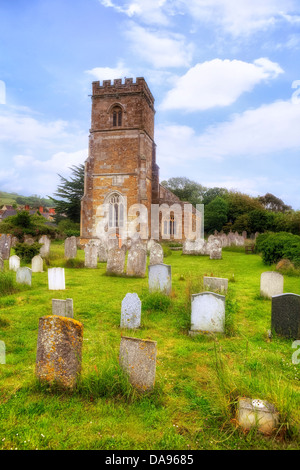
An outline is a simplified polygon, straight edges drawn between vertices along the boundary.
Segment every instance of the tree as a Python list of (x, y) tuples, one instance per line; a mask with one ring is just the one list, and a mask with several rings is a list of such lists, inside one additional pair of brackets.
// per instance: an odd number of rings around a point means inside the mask
[(228, 205), (226, 201), (220, 197), (216, 197), (215, 199), (205, 206), (204, 217), (204, 228), (206, 232), (210, 233), (214, 231), (214, 230), (221, 231), (224, 225), (227, 221)]
[(168, 189), (172, 192), (182, 201), (189, 202), (195, 206), (198, 204), (202, 204), (203, 196), (204, 192), (208, 189), (200, 184), (185, 177), (174, 177), (162, 182), (161, 181), (161, 185)]
[(255, 210), (264, 210), (263, 204), (256, 199), (248, 195), (238, 192), (230, 191), (224, 198), (228, 203), (228, 221), (234, 224), (237, 218), (243, 214), (248, 213)]
[(223, 197), (228, 194), (228, 190), (226, 188), (212, 187), (214, 188), (209, 188), (204, 192), (203, 199), (202, 203), (205, 205), (209, 204), (212, 200), (219, 196), (219, 197)]
[(292, 209), (292, 207), (287, 205), (280, 199), (270, 193), (266, 193), (265, 196), (262, 196), (258, 198), (258, 199), (264, 207), (266, 209), (270, 211), (277, 212), (286, 212)]
[(53, 202), (55, 206), (56, 214), (59, 216), (65, 216), (74, 222), (80, 222), (81, 200), (83, 196), (84, 192), (84, 166), (85, 165), (81, 164), (77, 166), (73, 165), (70, 169), (72, 170), (72, 175), (69, 180), (62, 176), (58, 175), (61, 179), (61, 182), (54, 194), (58, 199), (49, 196)]

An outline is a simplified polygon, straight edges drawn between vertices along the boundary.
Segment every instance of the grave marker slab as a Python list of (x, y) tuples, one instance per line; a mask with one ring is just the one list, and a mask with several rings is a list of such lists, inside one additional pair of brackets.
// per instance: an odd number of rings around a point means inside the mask
[(44, 235), (40, 237), (39, 242), (40, 244), (41, 242), (42, 246), (40, 249), (40, 255), (44, 258), (48, 256), (49, 256), (50, 252), (51, 241), (47, 235)]
[(9, 262), (9, 269), (15, 271), (17, 271), (18, 268), (20, 268), (20, 260), (19, 256), (15, 255), (11, 256), (10, 255)]
[(204, 276), (203, 279), (203, 286), (209, 291), (217, 291), (221, 292), (226, 293), (228, 289), (228, 279), (224, 278), (221, 278)]
[(300, 295), (295, 294), (291, 293), (287, 293), (272, 297), (271, 329), (277, 334), (284, 336), (288, 338), (300, 339)]
[(31, 286), (32, 278), (32, 271), (30, 268), (26, 267), (21, 267), (17, 269), (16, 274), (16, 281), (17, 283)]
[(271, 272), (265, 272), (261, 274), (260, 287), (260, 296), (268, 298), (272, 298), (272, 296), (283, 294), (284, 278), (280, 273), (269, 271)]
[(67, 259), (72, 259), (76, 258), (77, 254), (77, 240), (75, 236), (71, 236), (71, 237), (66, 238), (64, 244), (64, 257)]
[(145, 276), (147, 260), (147, 253), (146, 248), (140, 245), (133, 244), (128, 252), (127, 263), (127, 267), (126, 272), (127, 276), (132, 276), (143, 277)]
[(85, 245), (84, 251), (85, 253), (85, 267), (94, 269), (97, 268), (98, 256), (98, 247), (92, 242), (90, 242)]
[(225, 325), (225, 296), (210, 292), (202, 292), (204, 293), (194, 294), (192, 296), (191, 328), (190, 333), (192, 335), (201, 332), (224, 333)]
[(0, 254), (3, 260), (8, 260), (10, 256), (11, 245), (12, 241), (12, 236), (8, 234), (0, 234)]
[(36, 256), (32, 258), (31, 265), (32, 272), (43, 272), (43, 259), (40, 255), (36, 255)]
[(48, 269), (48, 286), (49, 290), (64, 290), (65, 288), (65, 273), (64, 268), (60, 268), (58, 267), (56, 268), (52, 268)]
[(122, 275), (124, 273), (125, 261), (126, 252), (126, 248), (122, 247), (123, 248), (115, 248), (117, 247), (109, 249), (108, 254), (106, 270), (107, 273), (112, 274)]
[(154, 242), (150, 247), (150, 251), (149, 262), (150, 265), (161, 264), (163, 264), (164, 258), (164, 254), (162, 246), (158, 243)]
[(237, 419), (238, 423), (243, 429), (248, 431), (253, 428), (257, 428), (261, 433), (268, 435), (272, 434), (278, 427), (279, 421), (279, 414), (276, 410), (273, 405), (265, 401), (258, 399), (240, 398), (238, 402)]
[(121, 322), (120, 326), (123, 328), (135, 329), (140, 327), (141, 319), (141, 301), (136, 293), (128, 293), (125, 297), (122, 302), (121, 311)]
[(171, 295), (172, 285), (171, 266), (162, 263), (155, 265), (150, 265), (148, 268), (148, 275), (149, 291), (152, 292), (159, 291), (164, 293), (167, 295)]
[(70, 299), (63, 300), (59, 299), (52, 299), (52, 315), (62, 316), (65, 317), (72, 318), (74, 317), (73, 308), (73, 299), (68, 298)]

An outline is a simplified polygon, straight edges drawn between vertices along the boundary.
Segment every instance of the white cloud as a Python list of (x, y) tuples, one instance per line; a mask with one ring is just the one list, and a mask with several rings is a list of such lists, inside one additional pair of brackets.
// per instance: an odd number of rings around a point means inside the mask
[(162, 110), (179, 109), (190, 111), (206, 110), (210, 108), (228, 106), (235, 102), (243, 93), (251, 91), (256, 85), (265, 80), (273, 79), (283, 72), (280, 66), (266, 58), (260, 58), (251, 63), (244, 62), (240, 60), (226, 60), (216, 59), (195, 65), (186, 74), (179, 78), (174, 88), (168, 92), (160, 107)]
[(132, 50), (143, 60), (149, 63), (156, 68), (177, 67), (186, 67), (190, 65), (192, 59), (194, 48), (193, 43), (187, 43), (185, 37), (181, 34), (159, 31), (151, 31), (135, 24), (131, 24), (125, 34), (131, 43)]
[(130, 71), (123, 63), (124, 62), (119, 62), (115, 68), (107, 67), (97, 67), (92, 69), (85, 72), (93, 77), (97, 80), (101, 80), (118, 79), (126, 77), (131, 77), (133, 76)]
[(124, 6), (116, 5), (116, 2), (109, 0), (100, 0), (101, 4), (106, 7), (110, 7), (114, 8), (117, 12), (126, 14), (129, 18), (135, 17), (139, 18), (144, 22), (148, 24), (152, 24), (167, 25), (169, 22), (168, 14), (173, 9), (172, 5), (175, 2), (166, 0), (136, 0), (124, 2)]

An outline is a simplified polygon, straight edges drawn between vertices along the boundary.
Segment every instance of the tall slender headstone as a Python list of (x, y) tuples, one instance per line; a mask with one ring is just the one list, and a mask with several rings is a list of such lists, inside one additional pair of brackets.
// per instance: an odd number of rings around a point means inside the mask
[(126, 247), (123, 246), (122, 248), (113, 248), (109, 249), (108, 254), (106, 270), (107, 273), (110, 274), (122, 275), (124, 273), (125, 263), (126, 251)]
[(4, 267), (4, 262), (2, 257), (1, 256), (0, 254), (0, 271), (3, 271)]
[(171, 294), (172, 286), (171, 265), (167, 265), (163, 264), (151, 265), (148, 268), (148, 275), (149, 291), (152, 292), (158, 291), (169, 295)]
[(50, 252), (51, 241), (49, 237), (46, 235), (42, 235), (39, 240), (39, 243), (43, 245), (42, 246), (40, 249), (40, 255), (44, 258), (48, 256), (49, 256)]
[(192, 335), (201, 332), (224, 333), (225, 327), (225, 296), (210, 292), (204, 292), (192, 295), (191, 327), (190, 334)]
[(21, 267), (17, 269), (16, 274), (16, 281), (17, 283), (31, 286), (32, 278), (32, 271), (30, 268), (26, 267)]
[(132, 276), (143, 277), (145, 276), (147, 260), (147, 252), (145, 247), (140, 244), (133, 244), (128, 252), (127, 263), (127, 267), (126, 272), (127, 276)]
[(71, 236), (71, 237), (66, 238), (64, 244), (64, 257), (67, 259), (71, 259), (76, 258), (77, 254), (77, 240), (75, 236)]
[(10, 256), (11, 246), (12, 240), (12, 236), (9, 234), (0, 234), (0, 256), (1, 256), (3, 260), (8, 260)]
[(32, 272), (43, 272), (43, 258), (39, 255), (37, 255), (32, 258), (31, 265)]
[(86, 244), (84, 249), (85, 255), (85, 267), (90, 268), (97, 268), (98, 254), (98, 249), (97, 245), (92, 242)]
[(63, 268), (55, 267), (57, 268), (52, 268), (48, 269), (48, 284), (49, 290), (64, 290), (65, 288), (65, 273), (64, 268)]
[(136, 293), (127, 293), (125, 297), (122, 302), (121, 313), (121, 325), (120, 323), (121, 328), (135, 329), (140, 327), (141, 319), (141, 301)]
[(16, 255), (12, 255), (14, 256), (10, 256), (9, 261), (9, 269), (15, 271), (20, 267), (20, 257)]

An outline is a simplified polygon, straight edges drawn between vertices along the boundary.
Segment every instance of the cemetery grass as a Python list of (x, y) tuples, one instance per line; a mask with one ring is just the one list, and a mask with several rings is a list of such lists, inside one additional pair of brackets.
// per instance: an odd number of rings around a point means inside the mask
[[(81, 249), (71, 267), (66, 267), (62, 241), (51, 244), (51, 253), (44, 266), (45, 273), (33, 273), (32, 287), (19, 287), (0, 294), (0, 338), (6, 345), (6, 364), (0, 364), (0, 449), (169, 450), (274, 450), (299, 449), (300, 403), (300, 365), (292, 364), (292, 341), (274, 336), (270, 339), (271, 301), (259, 297), (260, 273), (274, 268), (264, 266), (259, 255), (246, 255), (242, 252), (223, 251), (223, 260), (211, 260), (207, 257), (183, 256), (179, 250), (165, 258), (165, 263), (172, 266), (172, 294), (169, 299), (161, 294), (148, 294), (147, 279), (105, 276), (105, 264), (99, 262), (97, 269), (82, 268), (84, 253)], [(51, 314), (51, 298), (74, 298), (74, 318), (84, 324), (82, 375), (76, 390), (70, 393), (37, 382), (35, 378), (35, 363), (39, 317)], [(226, 298), (226, 335), (209, 335), (189, 336), (190, 320), (190, 295), (203, 291), (203, 275), (229, 278), (229, 286)], [(140, 394), (131, 387), (118, 365), (118, 355), (121, 335), (130, 336), (157, 341), (157, 363), (155, 388), (151, 393)], [(281, 426), (273, 436), (262, 436), (256, 429), (246, 433), (238, 427), (236, 419), (237, 401), (239, 397), (259, 398), (271, 402), (279, 410)], [(142, 300), (142, 324), (139, 330), (120, 329), (121, 302), (128, 292), (136, 292)], [(49, 291), (47, 283), (47, 267), (64, 266), (66, 271), (66, 291)], [(300, 293), (300, 278), (296, 276), (285, 276), (284, 292)], [(4, 267), (8, 271), (8, 260)]]

